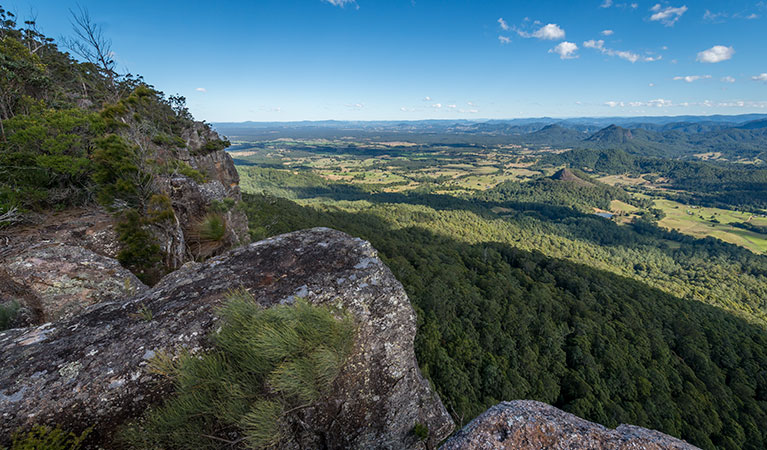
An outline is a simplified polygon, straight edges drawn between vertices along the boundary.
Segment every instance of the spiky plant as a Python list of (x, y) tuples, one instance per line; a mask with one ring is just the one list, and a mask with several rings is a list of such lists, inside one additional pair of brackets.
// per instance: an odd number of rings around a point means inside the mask
[(122, 433), (124, 441), (132, 448), (215, 449), (240, 445), (250, 448), (267, 448), (275, 445), (283, 438), (291, 414), (320, 400), (328, 391), (351, 351), (355, 329), (349, 314), (323, 306), (314, 306), (299, 298), (294, 305), (281, 305), (263, 310), (247, 292), (241, 291), (231, 295), (221, 313), (221, 326), (218, 333), (212, 335), (213, 349), (198, 356), (184, 351), (174, 358), (164, 352), (155, 357), (149, 366), (152, 372), (170, 377), (175, 385), (175, 395), (161, 406), (152, 410)]

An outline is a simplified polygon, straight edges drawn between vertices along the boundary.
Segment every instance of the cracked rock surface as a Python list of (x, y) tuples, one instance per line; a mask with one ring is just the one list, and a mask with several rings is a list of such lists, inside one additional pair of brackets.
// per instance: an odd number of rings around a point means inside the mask
[[(125, 297), (148, 289), (138, 278), (112, 258), (98, 254), (83, 247), (49, 243), (41, 244), (22, 250), (0, 262), (0, 297), (18, 301), (24, 307), (33, 312), (31, 322), (38, 324), (56, 320), (76, 314), (93, 304)], [(22, 286), (25, 293), (20, 295), (18, 286)]]
[[(263, 307), (291, 302), (300, 296), (315, 304), (336, 304), (345, 307), (353, 316), (358, 326), (354, 349), (327, 399), (298, 413), (301, 425), (280, 448), (357, 448), (400, 449), (433, 447), (452, 432), (453, 423), (441, 402), (420, 374), (413, 349), (416, 326), (415, 314), (402, 287), (368, 243), (331, 229), (317, 228), (275, 237), (239, 248), (203, 263), (188, 263), (151, 289), (128, 298), (93, 305), (78, 316), (32, 328), (0, 331), (0, 444), (6, 443), (14, 430), (38, 424), (58, 425), (75, 432), (94, 425), (94, 439), (108, 448), (109, 436), (116, 426), (144, 411), (146, 407), (168, 393), (169, 387), (145, 370), (147, 361), (160, 351), (174, 352), (183, 346), (195, 352), (206, 349), (206, 337), (216, 323), (216, 311), (229, 290), (246, 288)], [(430, 436), (424, 443), (411, 432), (416, 423), (426, 424)]]
[(659, 432), (629, 425), (621, 425), (615, 429), (610, 429), (598, 424), (590, 422), (541, 402), (520, 400), (518, 401), (504, 402), (492, 407), (468, 424), (445, 443), (440, 450), (499, 450), (503, 449), (536, 450), (540, 449), (559, 450), (659, 450), (663, 449), (678, 450), (692, 450), (698, 448), (685, 442)]

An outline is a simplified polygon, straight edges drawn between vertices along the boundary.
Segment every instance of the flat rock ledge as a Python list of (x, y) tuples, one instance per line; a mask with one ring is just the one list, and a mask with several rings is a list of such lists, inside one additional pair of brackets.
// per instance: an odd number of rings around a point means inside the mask
[(610, 429), (598, 424), (590, 422), (541, 402), (521, 400), (501, 403), (491, 408), (468, 424), (445, 443), (440, 450), (498, 450), (502, 449), (537, 450), (541, 449), (558, 450), (640, 450), (658, 450), (662, 449), (683, 450), (690, 450), (698, 448), (680, 440), (659, 432), (629, 425), (621, 425), (615, 429)]
[[(93, 425), (95, 441), (108, 447), (110, 433), (121, 423), (141, 413), (168, 392), (169, 386), (146, 371), (147, 361), (159, 352), (177, 352), (181, 346), (194, 352), (204, 350), (208, 344), (206, 337), (217, 322), (216, 311), (229, 291), (240, 288), (248, 290), (262, 306), (290, 303), (300, 296), (315, 304), (343, 305), (354, 317), (358, 326), (354, 350), (328, 397), (316, 406), (299, 412), (304, 427), (279, 448), (353, 448), (388, 449), (431, 448), (449, 435), (454, 425), (441, 402), (420, 374), (413, 349), (416, 326), (415, 314), (402, 287), (369, 243), (331, 229), (317, 228), (276, 237), (238, 248), (204, 263), (188, 263), (151, 289), (129, 298), (93, 305), (78, 316), (32, 328), (8, 330), (0, 334), (0, 444), (8, 443), (11, 432), (38, 424), (59, 425), (76, 433)], [(412, 431), (416, 423), (428, 426), (429, 438), (421, 442)]]

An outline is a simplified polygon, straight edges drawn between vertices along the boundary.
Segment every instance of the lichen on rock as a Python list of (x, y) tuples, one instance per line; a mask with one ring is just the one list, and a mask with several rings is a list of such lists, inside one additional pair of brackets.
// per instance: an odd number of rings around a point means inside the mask
[[(314, 304), (332, 304), (345, 308), (359, 325), (353, 351), (326, 399), (297, 413), (303, 426), (282, 443), (279, 448), (375, 448), (384, 449), (433, 448), (453, 430), (453, 421), (418, 369), (413, 348), (416, 326), (415, 314), (402, 287), (369, 243), (330, 229), (320, 228), (287, 234), (241, 247), (202, 263), (189, 263), (167, 276), (153, 288), (133, 296), (95, 305), (80, 315), (42, 327), (10, 330), (0, 333), (0, 418), (0, 444), (17, 428), (27, 429), (36, 424), (59, 425), (76, 433), (93, 424), (93, 438), (107, 447), (114, 427), (136, 416), (168, 394), (170, 386), (146, 370), (147, 355), (177, 351), (180, 347), (203, 352), (208, 346), (207, 335), (215, 328), (217, 310), (228, 291), (245, 288), (264, 307), (290, 302), (299, 295)], [(417, 423), (429, 429), (425, 442), (412, 432)]]
[(629, 425), (621, 425), (615, 429), (610, 429), (598, 424), (588, 421), (544, 403), (533, 401), (518, 400), (509, 402), (504, 402), (492, 407), (468, 424), (448, 440), (439, 450), (536, 450), (540, 449), (561, 450), (632, 450), (636, 449), (651, 450), (693, 450), (698, 448), (685, 442), (657, 431)]

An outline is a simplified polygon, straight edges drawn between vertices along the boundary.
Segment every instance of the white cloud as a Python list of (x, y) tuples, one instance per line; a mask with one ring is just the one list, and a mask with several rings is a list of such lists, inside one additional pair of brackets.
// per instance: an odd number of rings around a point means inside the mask
[(602, 50), (604, 49), (604, 40), (590, 40), (583, 43), (584, 47)]
[(654, 87), (655, 85), (655, 83), (649, 83), (648, 86), (650, 87)]
[(357, 103), (353, 104), (346, 104), (345, 106), (349, 108), (358, 110), (364, 108), (364, 104), (360, 103)]
[(757, 81), (766, 82), (767, 84), (767, 73), (763, 73), (752, 77), (752, 80)]
[[(604, 46), (604, 40), (590, 40), (583, 43), (584, 47), (595, 49), (606, 55), (612, 56), (616, 56), (620, 58), (634, 63), (642, 59), (638, 54), (628, 51), (621, 51), (608, 48)], [(660, 57), (645, 57), (644, 61), (650, 62), (660, 59)]]
[(610, 8), (613, 4), (613, 0), (604, 0), (602, 4), (599, 6), (602, 8)]
[(579, 57), (574, 53), (578, 50), (578, 46), (574, 43), (565, 41), (559, 44), (548, 52), (551, 53), (555, 53), (559, 55), (561, 59), (573, 59)]
[(734, 48), (721, 45), (717, 45), (709, 49), (702, 51), (697, 54), (697, 61), (704, 63), (716, 63), (724, 61), (731, 59), (735, 52)]
[(440, 103), (435, 103), (437, 104), (433, 104), (432, 107), (436, 109), (440, 109), (444, 106)]
[(453, 109), (457, 108), (457, 105), (455, 104), (449, 104), (451, 105), (447, 105), (447, 108)]
[(614, 34), (614, 31), (610, 29), (605, 29), (607, 30), (604, 30), (600, 33), (604, 36), (610, 36)]
[(459, 109), (460, 114), (461, 113), (465, 113), (474, 114), (479, 113), (479, 110), (477, 109), (468, 109), (470, 110)]
[(356, 4), (356, 0), (322, 0), (334, 6), (343, 7), (350, 4)]
[(509, 37), (500, 35), (499, 34), (498, 39), (501, 44), (507, 44), (511, 43), (511, 39)]
[(499, 18), (497, 21), (502, 29), (508, 31), (510, 28), (506, 21), (502, 18)]
[(736, 81), (736, 79), (734, 77), (730, 76), (726, 76), (722, 78), (721, 77), (721, 81), (727, 83), (735, 83)]
[(753, 13), (746, 17), (747, 20), (751, 20), (756, 19), (760, 17), (758, 14), (754, 13)]
[(654, 107), (669, 107), (673, 105), (673, 104), (670, 100), (660, 99), (655, 99), (657, 100), (652, 100), (648, 102), (647, 101), (647, 106)]
[(659, 21), (666, 26), (673, 26), (688, 9), (687, 6), (675, 7), (669, 6), (664, 8), (659, 4), (657, 4), (650, 9), (654, 14), (650, 18), (651, 21)]
[[(657, 108), (673, 106), (673, 102), (669, 100), (663, 99), (656, 99), (645, 102), (640, 101), (636, 101), (628, 102), (628, 106), (636, 108), (637, 107), (657, 107)], [(609, 101), (604, 104), (610, 108), (620, 107), (625, 107), (627, 103), (620, 101)]]
[(703, 75), (705, 76), (697, 75), (689, 75), (687, 76), (675, 76), (672, 80), (679, 81), (684, 81), (688, 83), (690, 83), (694, 82), (698, 80), (706, 79), (710, 79), (712, 75)]
[(427, 102), (432, 100), (433, 99), (429, 96), (427, 96), (423, 98), (422, 101), (427, 101)]
[(195, 91), (204, 93), (207, 92), (207, 89), (202, 87), (199, 87), (195, 89)]
[(549, 23), (533, 33), (532, 36), (539, 39), (550, 40), (560, 40), (565, 38), (565, 31), (556, 24)]
[(714, 13), (707, 9), (704, 14), (703, 18), (705, 21), (714, 22), (719, 22), (723, 21), (721, 19), (728, 17), (728, 14), (723, 12), (718, 13)]

